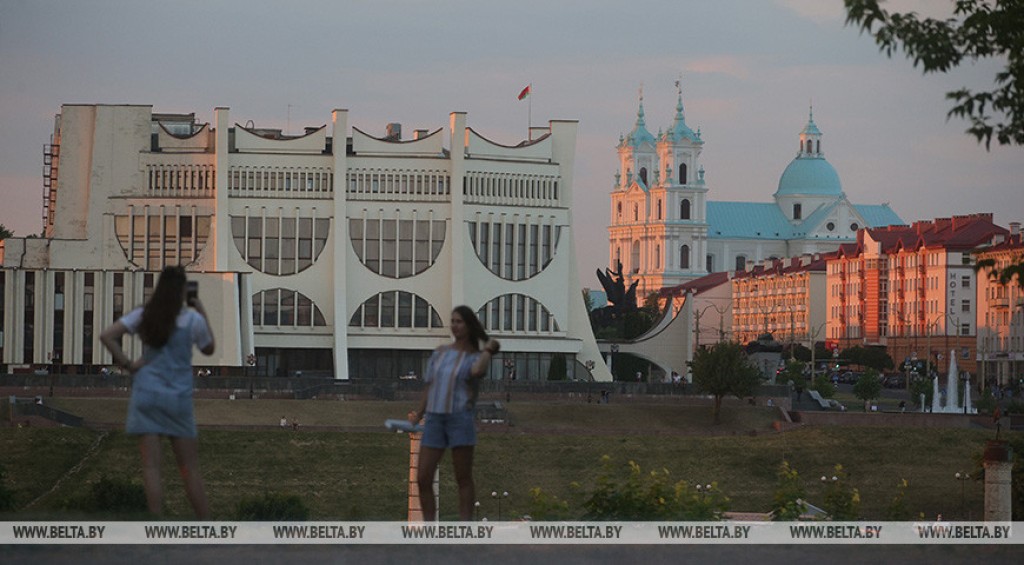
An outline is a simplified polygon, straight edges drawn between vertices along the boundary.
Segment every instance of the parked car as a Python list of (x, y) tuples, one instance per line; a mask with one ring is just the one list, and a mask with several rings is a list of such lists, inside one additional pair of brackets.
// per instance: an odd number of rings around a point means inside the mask
[(906, 377), (901, 373), (890, 373), (884, 377), (882, 383), (885, 388), (906, 388)]

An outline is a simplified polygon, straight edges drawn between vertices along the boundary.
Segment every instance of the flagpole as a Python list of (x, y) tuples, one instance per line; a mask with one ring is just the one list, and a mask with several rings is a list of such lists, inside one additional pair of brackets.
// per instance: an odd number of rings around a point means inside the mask
[(528, 124), (527, 139), (530, 139), (530, 129), (532, 126), (532, 83), (529, 83), (529, 90), (530, 88), (528, 99), (529, 97), (528, 104)]

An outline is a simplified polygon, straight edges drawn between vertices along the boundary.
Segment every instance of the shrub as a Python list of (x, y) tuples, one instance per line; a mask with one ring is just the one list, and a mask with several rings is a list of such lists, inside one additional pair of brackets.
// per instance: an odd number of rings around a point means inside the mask
[(88, 513), (102, 513), (123, 514), (146, 513), (147, 505), (144, 489), (142, 485), (120, 477), (109, 477), (105, 475), (91, 485), (85, 494), (67, 501), (65, 505), (68, 509), (77, 510)]
[(244, 498), (237, 503), (235, 510), (235, 519), (241, 521), (303, 521), (308, 519), (310, 511), (297, 495), (289, 495), (274, 493), (265, 493), (259, 496), (252, 496)]
[(13, 491), (8, 488), (6, 484), (6, 469), (0, 464), (0, 512), (5, 512), (14, 510), (15, 506)]
[(613, 465), (610, 457), (602, 457), (602, 470), (596, 481), (594, 490), (584, 495), (582, 520), (718, 520), (728, 507), (728, 499), (719, 491), (716, 482), (702, 488), (698, 485), (691, 485), (685, 481), (669, 482), (669, 471), (665, 469), (643, 473), (639, 464), (630, 460), (625, 467)]
[(778, 481), (773, 497), (773, 505), (770, 512), (772, 521), (791, 521), (798, 520), (802, 514), (806, 511), (807, 507), (804, 501), (805, 495), (804, 489), (796, 469), (790, 466), (789, 461), (782, 461), (777, 474)]

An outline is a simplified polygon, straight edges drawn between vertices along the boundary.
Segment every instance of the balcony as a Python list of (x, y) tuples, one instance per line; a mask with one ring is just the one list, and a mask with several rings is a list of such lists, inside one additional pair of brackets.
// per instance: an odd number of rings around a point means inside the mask
[(988, 298), (988, 304), (990, 308), (994, 308), (1005, 309), (1009, 307), (1009, 298), (1007, 297)]

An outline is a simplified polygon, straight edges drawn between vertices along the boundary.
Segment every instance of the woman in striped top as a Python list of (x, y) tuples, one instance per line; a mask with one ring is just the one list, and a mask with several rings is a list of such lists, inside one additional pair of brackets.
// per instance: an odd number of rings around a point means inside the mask
[(455, 476), (459, 492), (459, 515), (464, 522), (472, 519), (475, 491), (472, 475), (473, 452), (476, 442), (475, 419), (475, 405), (480, 380), (485, 376), (492, 357), (500, 348), (499, 341), (489, 338), (475, 313), (468, 306), (458, 306), (452, 311), (450, 327), (454, 342), (437, 348), (429, 359), (424, 379), (427, 386), (418, 409), (409, 413), (409, 421), (417, 424), (425, 415), (424, 428), (420, 448), (417, 479), (420, 495), (421, 510), (425, 519), (436, 520), (437, 516), (433, 492), (433, 477), (445, 450), (451, 448)]

